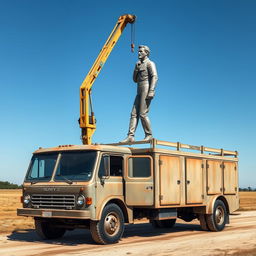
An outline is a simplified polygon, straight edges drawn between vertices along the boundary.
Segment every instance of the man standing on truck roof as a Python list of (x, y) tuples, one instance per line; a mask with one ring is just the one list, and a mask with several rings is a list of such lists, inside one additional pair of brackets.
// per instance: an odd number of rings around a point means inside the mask
[(133, 77), (134, 82), (137, 83), (137, 95), (136, 95), (131, 114), (128, 135), (122, 142), (123, 143), (133, 142), (134, 140), (135, 131), (137, 127), (140, 118), (145, 134), (145, 141), (153, 139), (151, 126), (150, 121), (148, 117), (149, 107), (152, 100), (155, 94), (155, 89), (158, 78), (156, 67), (154, 62), (149, 59), (150, 51), (149, 47), (144, 45), (140, 45), (138, 52), (138, 60), (135, 66)]

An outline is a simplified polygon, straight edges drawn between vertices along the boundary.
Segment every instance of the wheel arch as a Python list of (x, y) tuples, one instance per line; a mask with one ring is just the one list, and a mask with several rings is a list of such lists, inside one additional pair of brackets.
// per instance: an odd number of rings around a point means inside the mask
[(118, 206), (119, 206), (123, 213), (124, 217), (125, 224), (126, 223), (130, 223), (130, 221), (127, 208), (125, 204), (121, 199), (116, 198), (112, 198), (110, 199), (103, 204), (103, 206), (102, 206), (98, 216), (98, 219), (101, 219), (102, 214), (103, 210), (107, 205), (112, 203), (117, 205)]
[(109, 204), (113, 203), (119, 206), (122, 211), (124, 215), (124, 217), (125, 223), (129, 223), (128, 212), (126, 207), (123, 201), (119, 199), (111, 199), (110, 202), (109, 200), (105, 206)]
[(223, 201), (223, 202), (225, 205), (228, 216), (230, 212), (229, 207), (229, 205), (227, 199), (226, 200), (225, 196), (221, 195), (217, 195), (215, 196), (214, 196), (208, 205), (207, 210), (206, 208), (206, 213), (208, 214), (212, 214), (213, 212), (214, 205), (216, 201), (216, 200), (220, 200)]

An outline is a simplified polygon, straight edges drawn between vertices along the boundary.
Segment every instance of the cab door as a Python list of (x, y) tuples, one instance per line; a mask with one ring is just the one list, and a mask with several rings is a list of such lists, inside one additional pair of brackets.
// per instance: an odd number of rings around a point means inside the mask
[(128, 206), (152, 206), (154, 202), (154, 195), (153, 172), (153, 159), (149, 156), (130, 156), (127, 161), (127, 165), (125, 177), (125, 201)]

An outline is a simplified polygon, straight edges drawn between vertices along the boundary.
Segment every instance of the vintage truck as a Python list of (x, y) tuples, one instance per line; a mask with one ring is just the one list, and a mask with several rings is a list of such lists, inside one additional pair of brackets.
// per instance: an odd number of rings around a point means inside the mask
[(150, 141), (132, 142), (136, 145), (125, 146), (121, 143), (104, 145), (66, 145), (53, 148), (39, 148), (34, 153), (23, 184), (23, 194), (22, 198), (23, 208), (17, 209), (17, 215), (22, 216), (29, 216), (35, 218), (35, 228), (38, 235), (45, 239), (52, 239), (62, 237), (66, 230), (72, 230), (76, 228), (89, 228), (95, 243), (106, 244), (118, 242), (122, 236), (126, 223), (134, 223), (135, 219), (147, 218), (155, 228), (170, 228), (174, 226), (176, 219), (180, 218), (188, 222), (194, 219), (198, 219), (203, 230), (221, 231), (229, 221), (229, 214), (233, 212), (239, 208), (238, 182), (238, 153), (234, 151), (162, 141), (154, 139)]

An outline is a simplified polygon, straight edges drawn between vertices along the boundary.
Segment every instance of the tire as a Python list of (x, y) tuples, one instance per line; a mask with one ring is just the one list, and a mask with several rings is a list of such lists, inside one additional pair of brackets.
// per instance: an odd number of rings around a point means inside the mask
[(122, 211), (118, 205), (114, 204), (108, 204), (103, 210), (101, 220), (99, 221), (91, 221), (90, 225), (90, 229), (92, 237), (95, 242), (99, 244), (108, 244), (117, 243), (121, 238), (123, 234), (124, 230), (124, 216)]
[(55, 225), (49, 222), (36, 219), (35, 222), (35, 226), (36, 232), (39, 237), (43, 239), (56, 239), (61, 237), (65, 234), (66, 230), (65, 228), (60, 228), (53, 226)]
[(202, 230), (206, 231), (210, 231), (209, 230), (206, 220), (206, 214), (199, 214), (199, 217), (198, 218), (200, 222), (200, 227), (201, 225)]
[(176, 219), (169, 219), (165, 220), (151, 220), (150, 222), (154, 228), (171, 228), (175, 225), (176, 221)]
[(224, 229), (228, 219), (226, 207), (223, 201), (219, 200), (216, 200), (214, 206), (213, 213), (208, 215), (206, 215), (206, 222), (208, 227), (210, 231), (214, 231), (216, 232), (221, 231)]

